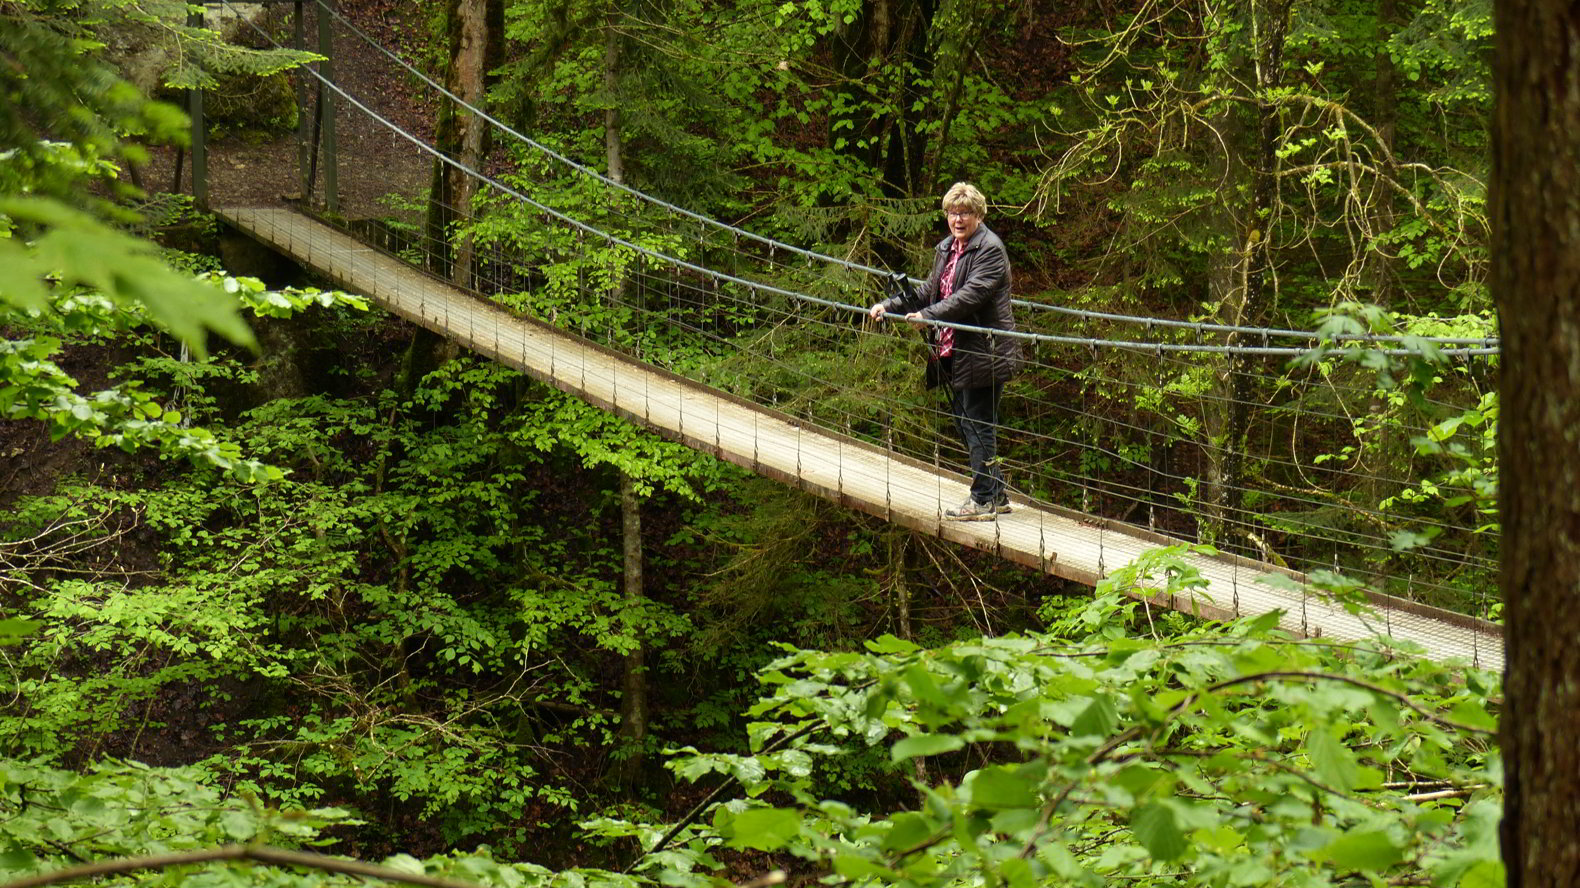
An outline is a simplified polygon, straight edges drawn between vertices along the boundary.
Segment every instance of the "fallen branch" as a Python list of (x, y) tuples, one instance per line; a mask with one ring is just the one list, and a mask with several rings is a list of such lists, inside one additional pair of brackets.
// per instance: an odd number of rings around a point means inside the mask
[(310, 852), (294, 851), (264, 846), (229, 845), (194, 851), (114, 859), (79, 865), (6, 882), (3, 888), (31, 888), (105, 875), (227, 860), (247, 860), (281, 866), (301, 867), (435, 888), (478, 888), (472, 883), (407, 872), (389, 867)]

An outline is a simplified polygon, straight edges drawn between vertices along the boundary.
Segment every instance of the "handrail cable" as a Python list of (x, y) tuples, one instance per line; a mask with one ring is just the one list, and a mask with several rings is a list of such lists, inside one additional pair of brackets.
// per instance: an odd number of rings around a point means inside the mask
[[(806, 382), (836, 388), (838, 383), (696, 325), (676, 320), (644, 306), (630, 306), (636, 312), (656, 318), (672, 326), (738, 350), (778, 366)], [(1147, 467), (1124, 453), (1097, 445), (1085, 445), (1071, 439), (1020, 429), (1015, 434), (1055, 444), (1089, 447), (1113, 459), (1167, 480), (1183, 484), (1189, 476)], [(1157, 491), (1122, 481), (1074, 472), (1057, 472), (1066, 477), (1080, 482), (1098, 484), (1121, 500), (1137, 504), (1147, 502)], [(1414, 551), (1415, 555), (1446, 564), (1487, 567), (1493, 563), (1489, 560), (1426, 545)], [(1353, 548), (1382, 553), (1394, 551), (1384, 536), (1351, 530), (1342, 535)], [(1283, 501), (1310, 507), (1329, 507), (1341, 504), (1304, 495), (1285, 493), (1278, 496)], [(1256, 522), (1248, 520), (1261, 514), (1246, 507), (1227, 509), (1233, 520), (1251, 526)], [(1342, 504), (1349, 511), (1375, 519), (1390, 517), (1383, 510), (1352, 504)], [(1321, 468), (1323, 474), (1337, 474), (1361, 479), (1403, 484), (1401, 480)], [(1417, 525), (1452, 530), (1456, 527), (1434, 519), (1417, 518)], [(732, 301), (744, 302), (725, 291), (706, 291), (694, 284), (681, 284), (686, 288), (721, 296)], [(837, 410), (847, 421), (864, 419), (861, 414), (848, 410)], [(923, 407), (924, 412), (937, 418), (946, 415), (935, 407)], [(1007, 466), (1033, 468), (1033, 464), (1009, 459)], [(1307, 524), (1291, 515), (1284, 519), (1316, 529), (1322, 525)], [(1106, 423), (1141, 431), (1145, 429), (1105, 419)], [(1231, 488), (1244, 492), (1258, 492), (1256, 488), (1235, 485)], [(1307, 534), (1312, 539), (1324, 539), (1337, 542), (1341, 538)], [(834, 327), (826, 322), (813, 321), (814, 325)], [(893, 398), (881, 397), (886, 403), (897, 404)], [(637, 278), (646, 277), (648, 273), (638, 271)], [(877, 335), (869, 331), (860, 331), (864, 335)], [(1224, 449), (1208, 444), (1207, 449)]]

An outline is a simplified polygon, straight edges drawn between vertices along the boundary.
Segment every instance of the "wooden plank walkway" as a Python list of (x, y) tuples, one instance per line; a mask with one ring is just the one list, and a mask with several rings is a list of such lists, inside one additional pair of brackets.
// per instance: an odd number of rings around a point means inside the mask
[[(1147, 530), (1017, 498), (1015, 511), (992, 522), (948, 522), (941, 512), (966, 498), (967, 482), (960, 474), (894, 455), (865, 442), (800, 423), (795, 418), (655, 368), (529, 318), (521, 318), (295, 211), (278, 209), (224, 209), (216, 212), (242, 231), (401, 316), (581, 398), (718, 457), (900, 525), (962, 543), (1088, 586), (1156, 546), (1180, 542)], [(1341, 642), (1386, 635), (1419, 643), (1433, 660), (1459, 659), (1487, 669), (1503, 669), (1501, 630), (1496, 624), (1386, 596), (1374, 597), (1375, 613), (1359, 617), (1316, 596), (1286, 591), (1257, 580), (1268, 573), (1296, 574), (1247, 559), (1225, 556), (1189, 558), (1210, 583), (1205, 598), (1151, 599), (1161, 605), (1216, 618), (1284, 611), (1279, 625), (1291, 632)]]

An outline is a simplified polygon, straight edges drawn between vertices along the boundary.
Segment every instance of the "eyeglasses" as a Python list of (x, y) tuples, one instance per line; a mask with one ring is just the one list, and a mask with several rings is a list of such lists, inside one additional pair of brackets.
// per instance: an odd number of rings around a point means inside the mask
[(961, 219), (974, 217), (975, 213), (971, 211), (946, 211), (945, 216), (950, 219)]

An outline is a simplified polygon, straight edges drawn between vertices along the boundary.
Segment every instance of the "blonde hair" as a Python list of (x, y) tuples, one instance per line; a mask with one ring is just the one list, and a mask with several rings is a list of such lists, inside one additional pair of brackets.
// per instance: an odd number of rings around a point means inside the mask
[(985, 218), (987, 208), (985, 198), (981, 192), (973, 185), (967, 182), (957, 182), (948, 189), (941, 202), (944, 212), (966, 210), (979, 218)]

